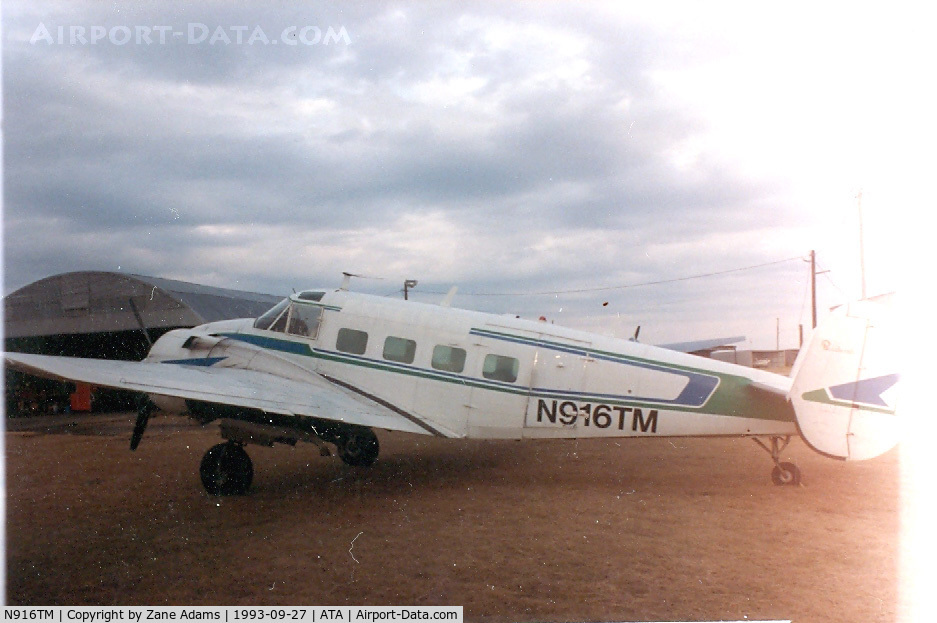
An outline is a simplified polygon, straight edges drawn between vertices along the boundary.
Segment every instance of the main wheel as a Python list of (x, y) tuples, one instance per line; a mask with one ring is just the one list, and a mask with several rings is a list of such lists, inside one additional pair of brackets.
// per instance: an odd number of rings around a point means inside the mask
[(379, 453), (379, 443), (375, 433), (370, 429), (365, 428), (348, 432), (337, 445), (339, 455), (342, 461), (351, 466), (369, 466), (373, 464)]
[(776, 485), (798, 485), (801, 481), (801, 473), (799, 469), (795, 464), (787, 462), (783, 462), (773, 468), (771, 476), (772, 482)]
[(253, 475), (252, 461), (242, 445), (234, 442), (226, 442), (214, 446), (207, 451), (200, 464), (200, 474), (203, 485), (208, 493), (214, 495), (241, 495), (247, 492), (251, 484)]

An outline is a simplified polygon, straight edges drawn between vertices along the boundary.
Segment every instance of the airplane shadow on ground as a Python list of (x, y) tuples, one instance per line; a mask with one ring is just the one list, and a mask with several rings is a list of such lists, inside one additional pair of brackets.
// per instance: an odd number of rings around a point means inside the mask
[(501, 448), (474, 447), (467, 450), (460, 442), (454, 442), (447, 448), (422, 455), (419, 447), (408, 454), (396, 454), (379, 458), (371, 467), (349, 467), (336, 457), (319, 457), (312, 448), (300, 450), (309, 456), (308, 462), (297, 464), (293, 461), (280, 463), (275, 454), (285, 449), (274, 449), (262, 454), (251, 449), (252, 455), (256, 455), (254, 484), (248, 496), (282, 495), (301, 492), (316, 496), (341, 498), (361, 493), (371, 496), (392, 496), (417, 489), (423, 491), (454, 491), (499, 480), (500, 475), (517, 463), (517, 456)]
[[(658, 471), (648, 469), (646, 460), (632, 455), (625, 449), (611, 448), (612, 440), (483, 441), (473, 440), (434, 440), (425, 445), (409, 441), (401, 448), (400, 441), (370, 467), (349, 467), (335, 457), (324, 458), (317, 455), (314, 448), (298, 446), (293, 450), (309, 460), (296, 461), (285, 448), (249, 449), (255, 460), (255, 480), (248, 497), (273, 497), (296, 494), (339, 500), (352, 496), (393, 497), (418, 491), (422, 493), (458, 494), (480, 487), (517, 491), (518, 487), (562, 495), (571, 488), (641, 489), (661, 485)], [(678, 489), (686, 488), (687, 483), (678, 477), (671, 485)], [(609, 451), (613, 453), (614, 463), (609, 465)]]

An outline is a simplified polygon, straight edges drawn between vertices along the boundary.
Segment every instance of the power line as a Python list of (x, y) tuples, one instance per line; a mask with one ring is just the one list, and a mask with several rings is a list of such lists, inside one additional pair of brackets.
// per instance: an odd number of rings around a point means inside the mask
[[(837, 289), (842, 296), (846, 296), (845, 292), (837, 285), (833, 279), (829, 276), (831, 271), (828, 269), (824, 269), (820, 274), (824, 274), (832, 286)], [(822, 268), (818, 261), (818, 267)]]
[[(562, 290), (531, 292), (467, 292), (463, 295), (472, 296), (540, 296), (585, 293), (617, 290), (670, 283), (721, 275), (755, 269), (803, 259), (802, 255), (779, 260), (743, 267), (662, 280), (615, 286)], [(424, 293), (433, 294), (444, 294), (443, 292), (423, 290)]]

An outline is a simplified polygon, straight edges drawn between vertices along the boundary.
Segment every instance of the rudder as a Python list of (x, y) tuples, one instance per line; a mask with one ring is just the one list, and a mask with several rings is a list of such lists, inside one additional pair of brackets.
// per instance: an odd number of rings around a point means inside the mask
[(794, 408), (799, 429), (805, 442), (820, 453), (837, 458), (855, 460), (873, 458), (891, 449), (898, 442), (899, 432), (897, 409), (898, 361), (892, 321), (893, 295), (849, 303), (836, 310), (814, 331), (806, 348), (802, 350), (792, 371), (793, 384), (788, 397)]

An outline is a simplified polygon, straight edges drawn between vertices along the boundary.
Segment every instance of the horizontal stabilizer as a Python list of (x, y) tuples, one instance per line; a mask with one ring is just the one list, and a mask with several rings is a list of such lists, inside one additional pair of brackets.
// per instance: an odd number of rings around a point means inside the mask
[(693, 353), (700, 351), (711, 351), (730, 346), (730, 345), (745, 341), (745, 336), (735, 336), (733, 337), (713, 338), (709, 339), (657, 345), (659, 347), (680, 352)]

